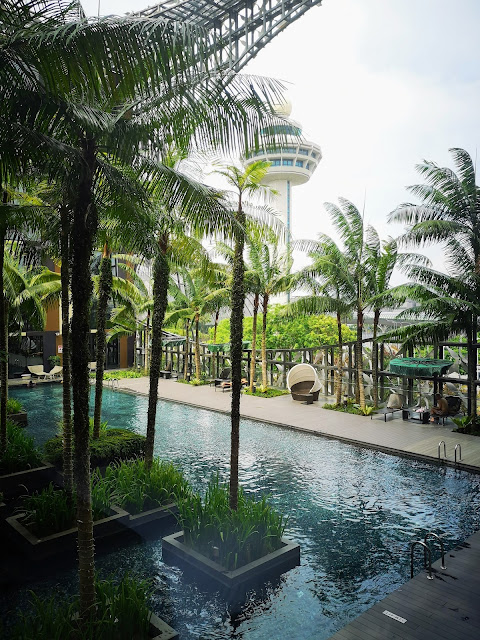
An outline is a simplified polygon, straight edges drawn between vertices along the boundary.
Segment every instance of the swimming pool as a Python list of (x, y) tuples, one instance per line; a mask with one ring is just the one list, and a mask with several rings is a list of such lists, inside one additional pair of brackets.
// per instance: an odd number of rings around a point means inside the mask
[[(289, 517), (286, 536), (300, 543), (302, 565), (284, 575), (280, 583), (267, 589), (260, 599), (252, 592), (242, 613), (233, 620), (220, 594), (212, 594), (184, 579), (180, 570), (163, 564), (161, 558), (161, 540), (120, 549), (97, 559), (97, 566), (103, 572), (120, 575), (126, 569), (142, 577), (153, 577), (156, 584), (152, 610), (179, 631), (182, 640), (241, 638), (245, 640), (323, 640), (410, 578), (408, 544), (431, 530), (444, 535), (448, 549), (463, 541), (480, 527), (480, 477), (448, 468), (440, 467), (244, 419), (241, 425), (240, 480), (247, 493), (256, 495), (269, 494), (273, 503)], [(230, 437), (229, 416), (160, 400), (157, 417), (156, 454), (177, 464), (197, 489), (201, 490), (215, 470), (226, 479), (228, 474)], [(55, 421), (61, 418), (61, 385), (38, 385), (35, 389), (12, 389), (11, 394), (23, 402), (29, 414), (29, 432), (41, 443), (55, 431)], [(146, 424), (147, 398), (105, 391), (104, 416), (112, 427), (124, 427), (144, 434)], [(28, 586), (40, 593), (58, 589), (59, 593), (74, 592), (77, 572), (70, 570), (52, 579)], [(25, 592), (9, 595), (5, 605), (12, 607), (25, 599)]]

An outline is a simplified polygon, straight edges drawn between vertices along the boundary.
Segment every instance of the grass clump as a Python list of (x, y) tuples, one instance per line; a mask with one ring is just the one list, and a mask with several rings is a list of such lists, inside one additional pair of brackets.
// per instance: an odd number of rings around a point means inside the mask
[(126, 574), (119, 584), (112, 579), (102, 580), (96, 579), (97, 614), (82, 624), (81, 629), (79, 623), (79, 601), (77, 596), (72, 603), (54, 596), (44, 599), (37, 597), (32, 591), (30, 607), (31, 611), (27, 613), (20, 613), (19, 620), (11, 636), (13, 640), (146, 640), (149, 636), (150, 613), (148, 603), (153, 588), (150, 581), (137, 579)]
[[(40, 538), (76, 527), (77, 523), (76, 508), (77, 504), (75, 493), (70, 494), (50, 483), (48, 487), (23, 498), (21, 505), (18, 509), (26, 515), (21, 518), (21, 523), (33, 533)], [(94, 521), (101, 519), (110, 511), (110, 493), (105, 485), (105, 481), (97, 471), (92, 476), (92, 512)]]
[(147, 469), (144, 460), (138, 459), (124, 462), (107, 467), (105, 474), (105, 481), (111, 489), (113, 501), (131, 514), (136, 514), (179, 501), (190, 494), (190, 488), (182, 473), (172, 463), (154, 459), (151, 468)]
[(205, 556), (217, 562), (228, 570), (233, 570), (268, 554), (281, 547), (281, 541), (286, 525), (286, 519), (267, 503), (264, 496), (259, 502), (246, 497), (242, 489), (239, 490), (237, 511), (232, 510), (229, 505), (229, 494), (228, 485), (221, 485), (217, 476), (209, 482), (204, 502), (198, 495), (192, 494), (178, 503), (180, 523), (184, 532), (184, 543)]
[(19, 400), (15, 398), (9, 397), (7, 400), (7, 415), (12, 415), (24, 412), (24, 408), (20, 401)]
[(24, 430), (13, 422), (7, 420), (7, 447), (5, 452), (0, 458), (0, 475), (9, 474), (34, 468), (40, 466), (42, 462), (40, 451), (35, 446), (33, 438), (25, 434)]
[[(125, 370), (112, 370), (104, 371), (103, 378), (104, 381), (115, 379), (138, 378), (142, 378), (145, 374), (133, 369), (129, 369)], [(93, 371), (90, 374), (90, 378), (95, 378), (97, 373)]]
[(268, 388), (264, 389), (259, 387), (252, 393), (248, 388), (243, 392), (247, 395), (268, 398), (276, 397), (288, 394), (289, 392), (286, 390), (272, 388)]
[[(100, 438), (90, 441), (90, 450), (91, 464), (92, 468), (99, 466), (105, 466), (114, 462), (143, 456), (145, 447), (145, 436), (123, 429), (108, 429), (100, 431)], [(50, 462), (60, 467), (63, 463), (63, 445), (61, 436), (56, 436), (46, 442), (44, 446), (45, 458)]]

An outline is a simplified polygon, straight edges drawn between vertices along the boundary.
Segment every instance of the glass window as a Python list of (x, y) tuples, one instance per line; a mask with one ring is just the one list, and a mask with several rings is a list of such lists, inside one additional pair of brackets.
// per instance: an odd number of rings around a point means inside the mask
[(309, 150), (304, 148), (300, 148), (299, 150), (299, 154), (303, 155), (307, 155), (308, 157), (309, 153)]
[(304, 162), (302, 161), (297, 160), (295, 164), (295, 166), (303, 168), (304, 164)]
[(307, 161), (305, 169), (306, 167), (307, 171), (310, 167), (310, 163), (308, 162)]
[(274, 159), (270, 162), (272, 162), (272, 166), (280, 166), (281, 164), (281, 160), (279, 159)]
[(282, 162), (283, 165), (286, 166), (293, 166), (293, 160), (285, 159)]
[(313, 150), (311, 154), (313, 158), (316, 158), (317, 156), (316, 151), (315, 153)]
[(295, 154), (296, 152), (296, 148), (290, 147), (282, 147), (282, 152), (287, 153)]

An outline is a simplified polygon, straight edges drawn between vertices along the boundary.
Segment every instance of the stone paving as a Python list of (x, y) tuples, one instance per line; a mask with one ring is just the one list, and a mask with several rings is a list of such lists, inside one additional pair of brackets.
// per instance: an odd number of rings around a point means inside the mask
[[(383, 415), (376, 415), (371, 418), (323, 409), (322, 405), (328, 400), (320, 398), (319, 402), (309, 405), (293, 401), (290, 395), (271, 398), (260, 398), (243, 394), (241, 400), (241, 415), (246, 418), (272, 423), (307, 432), (336, 438), (389, 452), (424, 458), (431, 460), (438, 460), (438, 446), (440, 441), (444, 440), (446, 444), (447, 464), (453, 464), (455, 445), (460, 442), (462, 459), (457, 465), (458, 467), (480, 472), (480, 437), (451, 432), (455, 425), (449, 420), (445, 425), (423, 424), (402, 420), (400, 412), (394, 414), (394, 418), (388, 415), (385, 423)], [(230, 410), (231, 392), (225, 392), (210, 386), (195, 386), (179, 383), (175, 380), (160, 379), (158, 387), (159, 398), (179, 402), (226, 413)], [(123, 379), (118, 381), (118, 389), (148, 395), (149, 379), (144, 377), (135, 379)], [(440, 452), (443, 459), (443, 444)]]

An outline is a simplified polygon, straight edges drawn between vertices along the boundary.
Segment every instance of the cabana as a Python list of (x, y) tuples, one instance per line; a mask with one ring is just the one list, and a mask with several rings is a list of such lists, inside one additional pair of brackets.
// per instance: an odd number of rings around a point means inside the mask
[(312, 402), (318, 400), (319, 393), (321, 386), (316, 371), (312, 365), (306, 363), (302, 363), (294, 366), (288, 373), (287, 378), (287, 386), (292, 395), (293, 400)]

